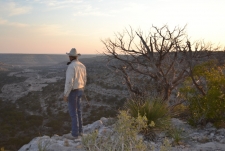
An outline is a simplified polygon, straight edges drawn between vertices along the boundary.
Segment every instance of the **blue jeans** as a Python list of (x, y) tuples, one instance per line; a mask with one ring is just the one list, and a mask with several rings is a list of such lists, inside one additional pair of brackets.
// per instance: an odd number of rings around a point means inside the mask
[(72, 122), (72, 136), (77, 137), (79, 133), (82, 133), (83, 131), (82, 127), (83, 123), (82, 120), (81, 103), (81, 98), (83, 93), (83, 89), (78, 89), (76, 90), (72, 90), (69, 95), (68, 98), (68, 106), (69, 112)]

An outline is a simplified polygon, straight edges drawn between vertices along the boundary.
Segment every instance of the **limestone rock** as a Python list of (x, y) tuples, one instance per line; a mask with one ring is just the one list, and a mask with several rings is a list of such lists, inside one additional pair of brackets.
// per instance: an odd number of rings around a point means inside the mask
[(103, 128), (103, 122), (100, 120), (96, 121), (94, 123), (90, 124), (88, 124), (88, 125), (83, 127), (84, 134), (85, 133), (90, 133), (96, 130), (99, 130), (102, 126)]
[(221, 135), (225, 136), (225, 129), (223, 128), (218, 130), (217, 129), (217, 133)]
[[(184, 122), (176, 118), (172, 119), (172, 123), (175, 127), (179, 128), (183, 128), (185, 130), (181, 134), (184, 139), (179, 143), (172, 147), (170, 151), (217, 151), (215, 150), (221, 151), (225, 151), (225, 137), (224, 135), (225, 129), (221, 129), (217, 130), (210, 124), (204, 128), (194, 128), (189, 125), (185, 122)], [(54, 135), (52, 137), (46, 136), (41, 137), (37, 137), (30, 141), (30, 143), (23, 146), (18, 151), (39, 151), (40, 149), (48, 151), (84, 151), (81, 142), (76, 142), (73, 140), (68, 140), (62, 136)], [(98, 129), (98, 138), (110, 137), (112, 141), (116, 139), (114, 134), (113, 123), (110, 125), (107, 123), (111, 120), (107, 118), (100, 118), (102, 119), (90, 124), (84, 126), (84, 137), (94, 131)], [(156, 133), (157, 138), (153, 141), (145, 141), (143, 142), (155, 148), (155, 151), (159, 151), (163, 143), (163, 141), (167, 135), (164, 131), (160, 133)], [(139, 139), (143, 139), (143, 135), (138, 133), (137, 138)], [(172, 144), (174, 138), (166, 138)]]
[(221, 151), (225, 151), (225, 145), (215, 142), (209, 142), (207, 143), (196, 145), (196, 151), (201, 151), (199, 150), (204, 151), (215, 151), (216, 150)]

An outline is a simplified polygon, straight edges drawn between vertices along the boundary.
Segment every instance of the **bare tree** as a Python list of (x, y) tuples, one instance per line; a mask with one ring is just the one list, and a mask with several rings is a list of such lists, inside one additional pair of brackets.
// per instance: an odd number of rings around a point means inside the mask
[(212, 45), (207, 44), (207, 45), (202, 42), (196, 42), (192, 44), (188, 39), (185, 32), (185, 28), (180, 28), (176, 27), (172, 30), (169, 29), (167, 25), (160, 28), (153, 26), (148, 34), (144, 35), (142, 31), (134, 31), (130, 26), (130, 30), (126, 29), (123, 33), (119, 33), (115, 34), (115, 40), (110, 39), (102, 40), (105, 47), (104, 53), (108, 58), (108, 66), (113, 69), (122, 76), (132, 96), (147, 97), (154, 95), (159, 95), (163, 96), (163, 101), (168, 101), (171, 94), (171, 91), (175, 89), (186, 77), (190, 75), (193, 67), (198, 61), (203, 60), (204, 57), (208, 57), (210, 52), (217, 50), (219, 48), (213, 48)]

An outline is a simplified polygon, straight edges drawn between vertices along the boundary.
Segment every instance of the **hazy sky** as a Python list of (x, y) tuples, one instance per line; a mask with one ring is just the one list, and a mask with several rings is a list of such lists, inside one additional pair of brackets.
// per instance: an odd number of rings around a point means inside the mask
[(172, 29), (176, 26), (182, 27), (187, 24), (186, 32), (192, 40), (196, 40), (203, 39), (218, 44), (225, 45), (225, 0), (0, 0), (0, 53), (31, 53), (64, 54), (74, 47), (82, 54), (94, 54), (103, 51), (103, 45), (101, 39), (114, 38), (114, 32), (121, 32), (126, 28), (131, 26), (135, 29), (141, 29), (147, 32), (152, 25), (160, 27), (166, 24)]

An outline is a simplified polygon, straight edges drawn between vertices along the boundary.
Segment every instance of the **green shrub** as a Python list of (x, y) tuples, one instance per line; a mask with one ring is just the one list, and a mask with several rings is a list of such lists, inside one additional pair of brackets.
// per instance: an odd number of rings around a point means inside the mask
[(176, 145), (182, 144), (181, 143), (181, 141), (183, 138), (181, 134), (182, 134), (182, 129), (174, 127), (171, 127), (168, 132), (169, 135), (172, 139), (173, 137), (173, 144)]
[[(192, 79), (188, 77), (184, 83), (184, 85), (180, 90), (182, 98), (183, 96), (189, 102), (190, 120), (189, 120), (191, 124), (204, 124), (209, 121), (215, 123), (225, 122), (225, 80), (224, 67), (218, 67), (215, 61), (210, 61), (205, 63), (204, 63), (195, 67), (193, 71), (193, 77), (199, 86), (199, 88), (198, 88), (192, 83)], [(202, 91), (199, 90), (200, 87)]]
[(131, 115), (131, 116), (136, 118), (140, 113), (140, 116), (146, 116), (147, 120), (147, 125), (148, 123), (149, 127), (163, 129), (167, 129), (170, 124), (170, 117), (169, 110), (165, 102), (162, 102), (162, 101), (158, 99), (155, 99), (151, 100), (149, 99), (144, 102), (145, 103), (140, 103), (140, 101), (133, 100), (129, 100), (126, 104), (126, 108), (129, 112)]
[(96, 131), (82, 138), (82, 145), (83, 143), (85, 149), (87, 150), (96, 151), (102, 150), (107, 151), (113, 151), (122, 150), (126, 151), (131, 150), (136, 150), (143, 151), (147, 150), (147, 145), (145, 144), (144, 143), (142, 139), (137, 138), (137, 135), (139, 131), (147, 126), (147, 119), (144, 117), (139, 116), (136, 118), (130, 117), (126, 111), (121, 111), (118, 116), (118, 119), (114, 127), (115, 132), (104, 136), (105, 137), (98, 137), (98, 132)]

